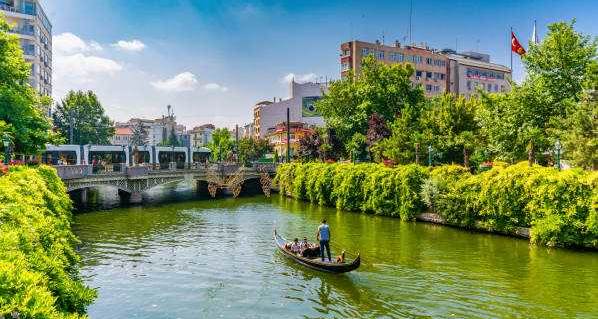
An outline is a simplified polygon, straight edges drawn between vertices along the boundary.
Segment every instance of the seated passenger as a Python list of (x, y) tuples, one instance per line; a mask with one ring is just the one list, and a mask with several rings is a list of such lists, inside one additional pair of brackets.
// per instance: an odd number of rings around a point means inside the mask
[(295, 238), (290, 248), (291, 252), (296, 253), (300, 253), (301, 251), (301, 246), (300, 246), (298, 238)]
[(304, 237), (300, 244), (301, 251), (306, 250), (304, 249), (310, 248), (310, 245), (307, 240), (307, 237)]

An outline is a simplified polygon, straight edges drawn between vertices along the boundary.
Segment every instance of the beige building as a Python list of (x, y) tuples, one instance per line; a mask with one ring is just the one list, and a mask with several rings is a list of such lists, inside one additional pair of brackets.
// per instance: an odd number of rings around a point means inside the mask
[(501, 92), (510, 90), (511, 69), (498, 64), (490, 63), (490, 55), (473, 52), (457, 53), (451, 50), (436, 51), (424, 45), (401, 46), (397, 41), (394, 46), (385, 45), (379, 42), (371, 43), (360, 41), (352, 41), (341, 44), (341, 75), (346, 76), (351, 69), (358, 75), (361, 69), (361, 62), (364, 57), (372, 55), (379, 61), (386, 63), (409, 63), (414, 66), (415, 72), (411, 79), (413, 83), (421, 85), (427, 97), (449, 92), (470, 96), (476, 92), (478, 87), (490, 92)]
[(278, 123), (286, 122), (287, 118), (287, 109), (289, 109), (290, 117), (290, 122), (295, 122), (304, 123), (308, 126), (324, 126), (324, 120), (315, 107), (315, 102), (321, 98), (323, 94), (327, 89), (327, 83), (316, 83), (310, 82), (304, 83), (290, 82), (290, 98), (274, 100), (274, 102), (268, 101), (258, 102), (254, 108), (253, 134), (257, 138), (261, 139), (265, 138), (269, 130), (275, 128)]
[(26, 60), (31, 63), (31, 70), (30, 83), (33, 88), (43, 95), (51, 96), (52, 92), (52, 26), (43, 10), (39, 0), (0, 0), (0, 15), (4, 16), (12, 27), (11, 31), (19, 37)]
[(357, 75), (361, 70), (361, 63), (364, 57), (372, 55), (379, 61), (390, 64), (393, 63), (409, 63), (413, 65), (415, 72), (411, 79), (413, 83), (422, 85), (426, 95), (431, 96), (443, 93), (447, 91), (448, 81), (448, 58), (444, 55), (423, 45), (418, 45), (404, 46), (397, 42), (392, 46), (378, 42), (372, 43), (360, 41), (352, 41), (341, 44), (341, 54), (340, 58), (341, 66), (341, 76), (346, 76), (351, 69)]
[(502, 65), (491, 63), (489, 55), (472, 52), (455, 53), (452, 51), (446, 50), (444, 51), (449, 59), (449, 91), (469, 97), (477, 93), (478, 88), (488, 92), (505, 92), (510, 90), (511, 70), (507, 67)]
[(212, 124), (205, 124), (194, 128), (188, 132), (190, 137), (190, 141), (191, 147), (199, 148), (200, 147), (204, 147), (212, 141), (212, 134), (216, 127)]

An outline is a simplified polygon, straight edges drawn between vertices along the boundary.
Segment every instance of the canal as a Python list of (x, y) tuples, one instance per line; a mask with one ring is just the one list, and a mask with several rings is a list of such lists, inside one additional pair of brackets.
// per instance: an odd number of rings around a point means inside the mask
[[(341, 212), (275, 196), (271, 199), (254, 198), (193, 201), (147, 207), (124, 208), (80, 214), (75, 217), (74, 229), (82, 242), (80, 249), (84, 264), (82, 275), (89, 285), (99, 289), (99, 298), (89, 309), (90, 318), (429, 318), (596, 318), (598, 314), (598, 253), (531, 247), (527, 241), (495, 235), (475, 233), (431, 224), (402, 222), (397, 219)], [(350, 252), (361, 251), (364, 264), (356, 271), (342, 276), (320, 273), (287, 261), (275, 248), (271, 237), (274, 228), (287, 237), (307, 235), (313, 239), (317, 225), (324, 216), (331, 226), (334, 245)]]

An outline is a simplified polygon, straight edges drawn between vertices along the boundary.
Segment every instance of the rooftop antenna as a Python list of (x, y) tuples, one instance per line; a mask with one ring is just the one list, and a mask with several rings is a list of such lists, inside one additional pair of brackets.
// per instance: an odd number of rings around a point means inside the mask
[(413, 43), (412, 40), (412, 25), (413, 7), (413, 0), (410, 0), (410, 4), (409, 19), (409, 43), (410, 45)]
[(385, 44), (385, 34), (383, 30), (382, 32), (382, 46), (386, 45)]

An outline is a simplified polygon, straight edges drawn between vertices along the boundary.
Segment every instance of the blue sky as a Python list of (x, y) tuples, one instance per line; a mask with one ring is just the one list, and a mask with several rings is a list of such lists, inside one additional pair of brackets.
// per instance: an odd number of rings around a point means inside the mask
[[(109, 115), (116, 120), (125, 120), (131, 117), (158, 117), (165, 113), (167, 104), (172, 104), (180, 122), (190, 127), (206, 123), (230, 127), (252, 121), (252, 107), (257, 101), (274, 97), (288, 97), (288, 86), (284, 81), (291, 73), (298, 79), (339, 78), (339, 44), (352, 38), (368, 41), (384, 38), (390, 43), (404, 38), (408, 34), (409, 0), (381, 1), (281, 1), (105, 0), (42, 0), (45, 10), (53, 24), (54, 42), (54, 99), (60, 99), (68, 89), (91, 89), (97, 92)], [(413, 40), (437, 48), (454, 48), (458, 45), (458, 51), (475, 50), (490, 54), (493, 62), (508, 65), (508, 29), (511, 25), (522, 42), (526, 44), (531, 35), (533, 20), (537, 20), (541, 37), (545, 33), (547, 23), (576, 18), (578, 31), (594, 36), (598, 35), (598, 4), (596, 0), (558, 1), (442, 1), (413, 1)], [(515, 57), (514, 73), (517, 80), (523, 76), (519, 59)]]

